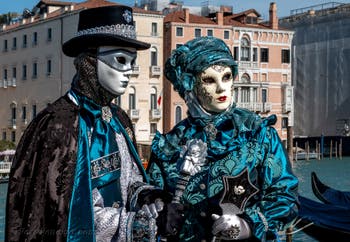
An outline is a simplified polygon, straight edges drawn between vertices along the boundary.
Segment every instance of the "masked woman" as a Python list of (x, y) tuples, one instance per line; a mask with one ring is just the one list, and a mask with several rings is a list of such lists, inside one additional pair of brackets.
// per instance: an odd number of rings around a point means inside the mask
[[(237, 74), (237, 66), (229, 49), (222, 40), (212, 37), (202, 37), (190, 41), (173, 51), (165, 66), (165, 75), (188, 106), (188, 117), (180, 122), (167, 134), (157, 133), (152, 143), (152, 153), (148, 170), (152, 182), (175, 194), (175, 201), (186, 205), (185, 221), (177, 239), (181, 241), (210, 241), (227, 240), (264, 241), (278, 239), (278, 231), (286, 229), (296, 216), (298, 207), (297, 198), (298, 179), (293, 175), (286, 152), (276, 131), (272, 126), (276, 121), (275, 114), (265, 119), (250, 111), (236, 107), (232, 100), (234, 80)], [(189, 164), (189, 160), (197, 160)], [(193, 155), (195, 149), (197, 155)], [(234, 178), (241, 174), (239, 178)]]

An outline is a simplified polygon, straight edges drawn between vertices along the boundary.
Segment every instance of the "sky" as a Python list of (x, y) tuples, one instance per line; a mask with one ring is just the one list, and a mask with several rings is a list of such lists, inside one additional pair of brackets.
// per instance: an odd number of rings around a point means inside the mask
[[(234, 13), (240, 12), (251, 8), (255, 9), (260, 13), (262, 18), (266, 20), (268, 19), (269, 4), (274, 1), (277, 5), (277, 13), (278, 17), (282, 17), (289, 16), (291, 10), (307, 7), (315, 5), (328, 3), (334, 0), (209, 0), (209, 5), (225, 5), (232, 6)], [(25, 8), (31, 9), (41, 0), (0, 0), (0, 14), (4, 13), (13, 12), (22, 13)], [(200, 6), (202, 2), (207, 2), (208, 0), (183, 0), (184, 5), (195, 6)], [(136, 0), (108, 0), (112, 2), (117, 2), (126, 5), (133, 6)], [(75, 2), (82, 2), (85, 0), (62, 0), (60, 1)], [(336, 2), (346, 3), (350, 3), (350, 0), (337, 0)]]

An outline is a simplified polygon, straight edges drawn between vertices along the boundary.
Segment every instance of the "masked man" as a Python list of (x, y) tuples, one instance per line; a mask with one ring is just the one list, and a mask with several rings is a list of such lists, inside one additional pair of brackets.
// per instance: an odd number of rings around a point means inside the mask
[[(135, 148), (135, 138), (130, 120), (123, 110), (110, 102), (115, 98), (123, 94), (126, 90), (138, 50), (148, 49), (150, 45), (136, 40), (136, 36), (131, 8), (121, 5), (84, 10), (80, 14), (77, 35), (63, 44), (63, 51), (67, 56), (75, 57), (75, 65), (77, 72), (73, 80), (71, 89), (66, 94), (44, 110), (34, 119), (25, 132), (19, 144), (12, 167), (8, 193), (6, 221), (6, 241), (155, 241), (158, 228), (167, 224), (166, 212), (170, 211), (160, 196), (160, 191), (147, 184), (147, 179)], [(174, 209), (171, 213), (180, 214), (178, 210)], [(173, 216), (173, 222), (178, 218)]]

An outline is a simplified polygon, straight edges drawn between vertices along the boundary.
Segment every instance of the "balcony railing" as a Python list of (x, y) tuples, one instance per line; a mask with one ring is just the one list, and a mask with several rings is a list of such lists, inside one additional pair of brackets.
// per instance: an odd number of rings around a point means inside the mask
[(16, 129), (16, 119), (10, 119), (9, 122), (9, 128), (14, 129)]
[(8, 86), (16, 87), (16, 78), (12, 78), (12, 80), (10, 81), (8, 81)]
[(238, 64), (240, 68), (257, 68), (259, 67), (258, 62), (244, 61), (239, 61)]
[(152, 76), (157, 76), (161, 75), (161, 67), (159, 66), (152, 66), (151, 65), (150, 70)]
[(130, 119), (135, 120), (139, 119), (139, 110), (137, 109), (130, 109), (129, 111), (128, 109), (128, 114), (130, 118)]
[(151, 110), (150, 111), (150, 119), (155, 120), (160, 119), (162, 114), (161, 115), (161, 110), (159, 109), (153, 109)]
[(249, 110), (253, 112), (261, 112), (263, 113), (271, 111), (271, 103), (265, 102), (238, 102), (237, 105), (237, 107), (244, 108)]
[(290, 103), (283, 103), (282, 105), (282, 109), (283, 113), (287, 113), (292, 111), (292, 104)]

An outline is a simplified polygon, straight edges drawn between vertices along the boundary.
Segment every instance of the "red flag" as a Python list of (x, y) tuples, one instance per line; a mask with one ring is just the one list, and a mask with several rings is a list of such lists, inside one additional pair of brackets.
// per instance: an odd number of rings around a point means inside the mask
[(160, 93), (159, 98), (158, 96), (157, 102), (158, 106), (160, 106), (162, 97), (163, 95), (163, 89)]

